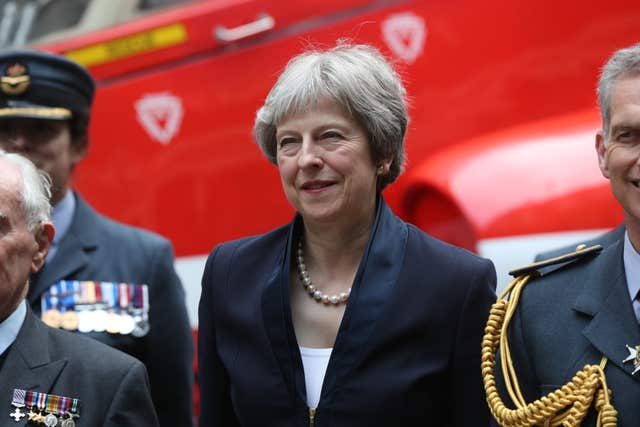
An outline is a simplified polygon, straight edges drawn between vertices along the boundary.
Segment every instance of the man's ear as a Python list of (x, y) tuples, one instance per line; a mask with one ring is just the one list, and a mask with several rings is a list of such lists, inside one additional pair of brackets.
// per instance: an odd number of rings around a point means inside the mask
[(608, 179), (610, 178), (608, 168), (608, 158), (606, 146), (606, 141), (602, 130), (597, 132), (595, 140), (595, 146), (597, 153), (598, 157), (598, 161), (599, 167), (603, 176)]
[(87, 155), (89, 142), (88, 141), (88, 135), (83, 135), (85, 136), (79, 137), (72, 141), (70, 149), (71, 149), (71, 156), (72, 166), (74, 167)]
[(38, 250), (33, 257), (31, 268), (32, 273), (37, 273), (44, 264), (44, 263), (55, 234), (55, 230), (53, 224), (49, 222), (45, 222), (39, 225), (34, 235), (34, 237), (38, 246)]
[(390, 171), (391, 164), (393, 163), (394, 157), (392, 156), (391, 155), (388, 159), (384, 159), (381, 164), (383, 171), (382, 175), (387, 175)]

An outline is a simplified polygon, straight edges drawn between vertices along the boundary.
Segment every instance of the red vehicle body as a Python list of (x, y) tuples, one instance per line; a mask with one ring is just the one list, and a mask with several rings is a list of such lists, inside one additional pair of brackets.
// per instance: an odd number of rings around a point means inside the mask
[[(56, 42), (36, 43), (35, 47), (65, 54), (88, 67), (99, 85), (91, 122), (91, 152), (77, 171), (75, 185), (98, 210), (121, 221), (154, 230), (170, 238), (174, 244), (194, 326), (200, 274), (205, 255), (219, 242), (266, 231), (291, 219), (293, 212), (283, 193), (276, 168), (265, 160), (250, 136), (254, 115), (289, 58), (307, 48), (332, 46), (339, 38), (376, 45), (396, 63), (411, 96), (411, 122), (406, 141), (409, 160), (406, 172), (384, 195), (396, 213), (436, 236), (492, 257), (498, 265), (528, 261), (536, 250), (612, 227), (623, 217), (598, 170), (593, 145), (599, 122), (593, 94), (599, 67), (612, 51), (637, 41), (640, 4), (629, 0), (562, 2), (548, 1), (412, 1), (308, 0), (301, 2), (277, 2), (254, 0), (203, 0), (186, 2), (136, 17), (119, 25), (79, 35), (68, 32)], [(508, 245), (516, 238), (523, 246), (515, 251)]]
[[(405, 174), (383, 193), (396, 214), (434, 235), (492, 258), (504, 284), (506, 268), (528, 262), (536, 251), (574, 241), (620, 224), (623, 216), (597, 166), (593, 135), (600, 126), (594, 91), (599, 67), (614, 50), (639, 40), (640, 2), (628, 0), (559, 2), (551, 0), (523, 1), (429, 0), (415, 1), (309, 0), (294, 2), (254, 0), (194, 0), (145, 12), (150, 0), (85, 0), (94, 17), (109, 14), (113, 21), (92, 27), (87, 16), (65, 30), (26, 42), (34, 47), (64, 54), (87, 66), (98, 83), (90, 134), (91, 152), (76, 172), (74, 186), (100, 211), (113, 218), (159, 232), (173, 241), (193, 326), (197, 329), (197, 307), (201, 273), (207, 253), (220, 242), (266, 231), (290, 220), (294, 212), (284, 196), (276, 168), (265, 160), (251, 138), (254, 115), (289, 58), (307, 48), (333, 46), (338, 38), (375, 45), (396, 63), (409, 91), (411, 124), (406, 141), (409, 161)], [(128, 18), (104, 12), (127, 6)], [(109, 2), (111, 9), (95, 12)]]

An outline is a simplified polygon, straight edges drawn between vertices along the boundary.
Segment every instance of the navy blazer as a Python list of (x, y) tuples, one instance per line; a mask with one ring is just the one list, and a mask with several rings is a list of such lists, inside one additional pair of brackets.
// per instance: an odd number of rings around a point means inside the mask
[[(432, 238), (396, 217), (380, 198), (375, 224), (356, 276), (328, 365), (315, 418), (315, 427), (392, 426), (466, 426), (487, 425), (489, 420), (480, 373), (480, 342), (490, 306), (495, 299), (495, 271), (491, 262)], [(210, 255), (205, 268), (199, 312), (199, 362), (201, 401), (200, 426), (309, 426), (310, 422), (302, 364), (291, 318), (289, 273), (291, 264), (291, 248), (301, 230), (302, 218), (298, 215), (292, 223), (265, 234), (219, 245)]]
[(59, 280), (109, 281), (148, 284), (150, 308), (149, 316), (150, 330), (146, 336), (138, 338), (134, 336), (93, 332), (84, 334), (136, 357), (144, 363), (149, 375), (154, 404), (162, 426), (192, 426), (193, 402), (193, 339), (186, 310), (184, 290), (174, 268), (174, 257), (170, 242), (156, 234), (112, 221), (93, 210), (76, 192), (76, 208), (71, 226), (62, 240), (54, 258), (46, 263), (39, 274), (32, 278), (27, 299), (35, 312), (40, 314), (40, 296)]
[(144, 365), (135, 359), (88, 338), (45, 326), (28, 307), (25, 320), (14, 342), (8, 350), (4, 364), (0, 369), (0, 425), (20, 427), (29, 425), (26, 415), (17, 423), (8, 416), (15, 409), (11, 406), (14, 388), (80, 399), (80, 417), (75, 419), (77, 427), (156, 427), (158, 423), (151, 399), (148, 380)]
[[(509, 343), (517, 376), (526, 401), (530, 402), (562, 386), (587, 364), (599, 364), (603, 355), (609, 359), (604, 370), (609, 388), (612, 392), (612, 403), (618, 412), (618, 427), (636, 427), (640, 422), (640, 375), (632, 376), (633, 364), (621, 362), (629, 355), (626, 345), (635, 346), (640, 344), (640, 328), (634, 313), (627, 286), (623, 260), (624, 233), (618, 232), (618, 240), (610, 244), (595, 258), (552, 273), (527, 284), (522, 293), (516, 313), (510, 325)], [(592, 407), (589, 415), (582, 426), (596, 426), (594, 412)], [(498, 385), (502, 385), (502, 374), (497, 364), (496, 378)], [(506, 405), (511, 406), (506, 393), (502, 390), (501, 395)]]

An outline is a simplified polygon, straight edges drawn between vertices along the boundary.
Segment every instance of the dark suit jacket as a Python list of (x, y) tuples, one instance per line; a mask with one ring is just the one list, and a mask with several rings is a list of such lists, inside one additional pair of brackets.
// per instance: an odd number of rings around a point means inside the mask
[(560, 256), (574, 251), (578, 245), (583, 244), (589, 247), (595, 245), (600, 245), (605, 248), (611, 245), (624, 237), (626, 229), (625, 225), (623, 224), (610, 231), (602, 235), (590, 240), (582, 242), (578, 242), (572, 245), (544, 252), (536, 255), (534, 261), (537, 262)]
[(75, 420), (78, 427), (94, 427), (101, 426), (124, 427), (157, 426), (158, 424), (151, 399), (148, 379), (143, 365), (135, 359), (88, 338), (47, 327), (28, 308), (25, 321), (15, 341), (7, 353), (5, 362), (0, 372), (0, 425), (21, 427), (27, 425), (27, 417), (23, 417), (20, 422), (16, 422), (7, 415), (15, 409), (11, 406), (14, 388), (80, 399), (80, 417)]
[[(515, 316), (510, 327), (510, 347), (517, 375), (526, 400), (530, 402), (562, 386), (587, 364), (599, 364), (603, 355), (609, 358), (605, 370), (608, 386), (613, 391), (612, 402), (618, 412), (618, 427), (637, 427), (640, 422), (640, 375), (632, 376), (633, 364), (621, 362), (630, 354), (624, 345), (634, 346), (640, 344), (640, 328), (634, 314), (627, 287), (623, 261), (623, 239), (621, 238), (603, 250), (601, 254), (590, 260), (555, 272), (526, 284)], [(589, 419), (584, 421), (583, 426), (596, 426), (592, 410)], [(502, 375), (498, 368), (497, 379), (501, 382)], [(507, 404), (506, 394), (502, 391), (501, 395)]]
[(184, 291), (174, 269), (173, 249), (167, 240), (155, 234), (114, 222), (96, 212), (76, 193), (76, 209), (71, 227), (61, 242), (55, 257), (45, 265), (40, 273), (30, 285), (28, 300), (36, 313), (40, 314), (40, 297), (51, 285), (60, 280), (82, 280), (142, 283), (149, 285), (150, 310), (149, 314), (150, 330), (146, 337), (139, 338), (103, 332), (85, 334), (108, 345), (123, 351), (141, 360), (146, 366), (149, 376), (154, 404), (162, 426), (188, 426), (192, 418), (193, 380), (193, 340), (184, 301)]
[[(495, 272), (491, 262), (427, 236), (416, 228), (399, 220), (381, 199), (372, 234), (356, 276), (327, 370), (315, 420), (315, 427), (338, 426), (466, 426), (487, 425), (489, 420), (480, 373), (480, 343), (489, 308), (494, 299)], [(293, 223), (261, 236), (248, 238), (218, 246), (210, 256), (205, 268), (199, 312), (199, 358), (201, 403), (200, 426), (309, 426), (309, 419), (302, 363), (291, 319), (290, 288), (289, 277), (292, 245), (302, 226), (300, 216)]]

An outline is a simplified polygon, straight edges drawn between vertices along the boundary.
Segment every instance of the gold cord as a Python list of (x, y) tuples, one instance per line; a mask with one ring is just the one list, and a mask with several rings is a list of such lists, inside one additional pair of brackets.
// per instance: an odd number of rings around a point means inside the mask
[[(481, 366), (487, 402), (494, 417), (502, 427), (528, 427), (537, 425), (570, 427), (579, 426), (595, 399), (595, 408), (598, 414), (596, 427), (617, 427), (617, 412), (611, 403), (611, 392), (608, 388), (604, 371), (607, 360), (604, 356), (599, 365), (587, 365), (572, 378), (567, 384), (531, 403), (527, 404), (520, 389), (510, 353), (507, 334), (508, 326), (515, 312), (522, 290), (530, 279), (528, 275), (514, 279), (491, 308), (482, 344)], [(506, 389), (516, 408), (511, 410), (505, 406), (497, 391), (494, 374), (496, 348), (499, 346), (502, 372)]]

